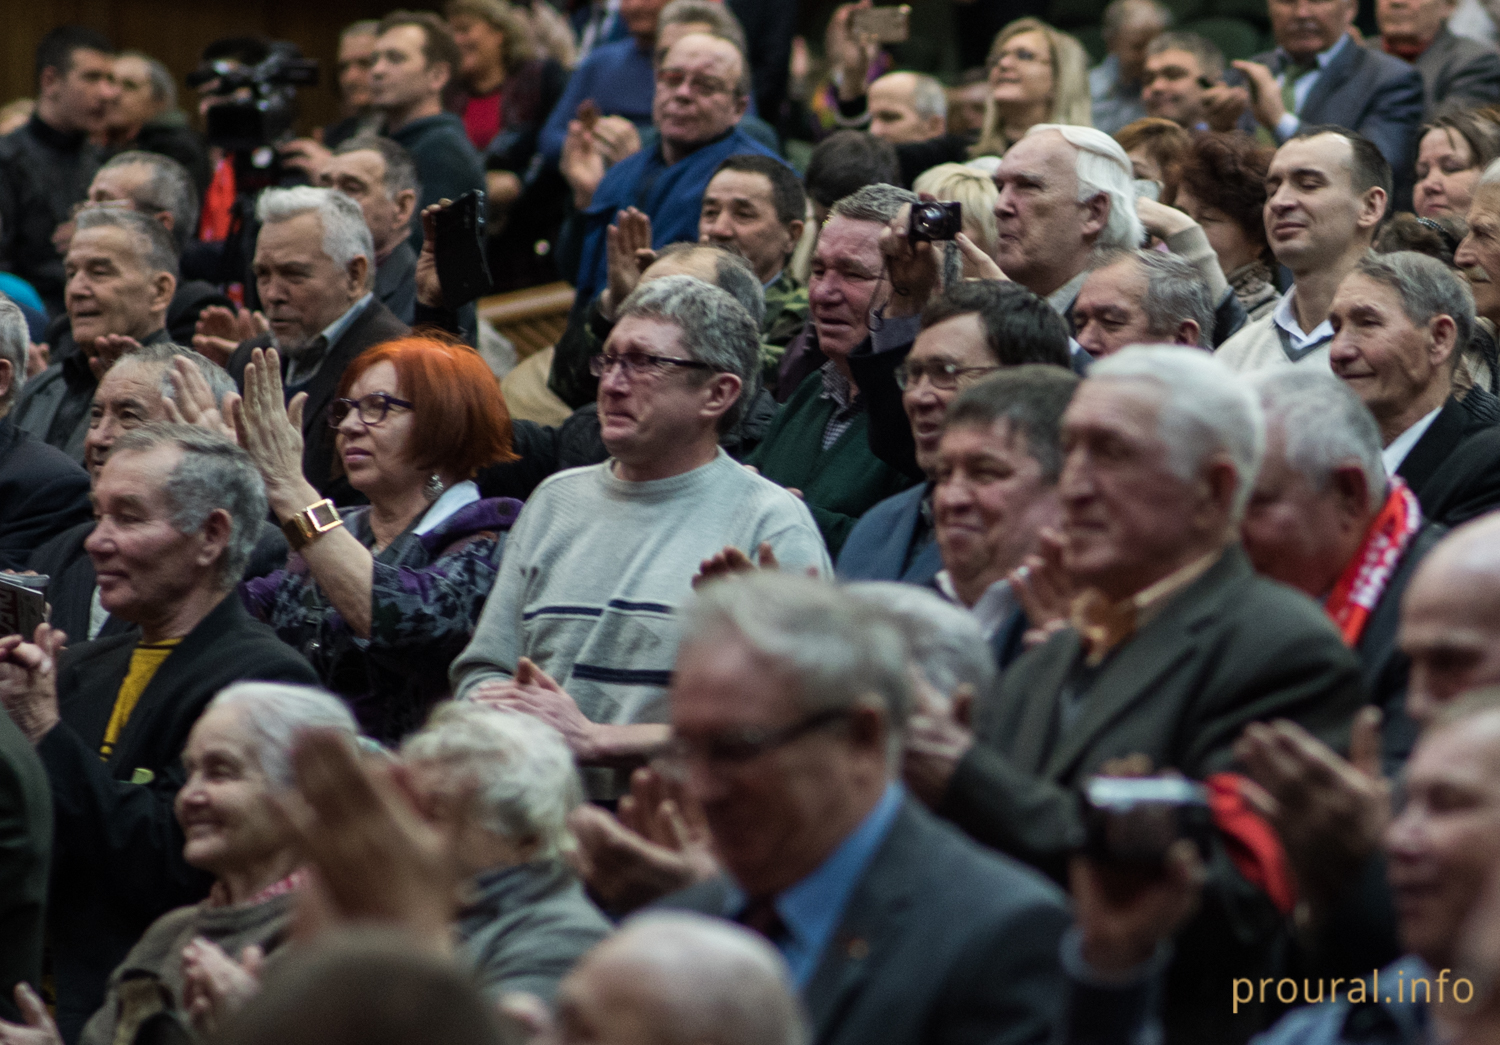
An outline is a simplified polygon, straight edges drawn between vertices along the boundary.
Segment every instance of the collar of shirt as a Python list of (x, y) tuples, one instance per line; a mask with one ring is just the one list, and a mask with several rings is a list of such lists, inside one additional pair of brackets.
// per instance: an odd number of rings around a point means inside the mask
[(1088, 275), (1088, 271), (1084, 270), (1046, 297), (1048, 304), (1071, 326), (1069, 314), (1071, 307)]
[(413, 529), (413, 533), (419, 536), (432, 531), (460, 510), (468, 505), (480, 500), (480, 491), (474, 480), (466, 480), (447, 488), (432, 504)]
[(1282, 296), (1272, 313), (1273, 322), (1287, 334), (1291, 341), (1292, 348), (1301, 354), (1305, 354), (1310, 348), (1332, 339), (1334, 333), (1330, 322), (1326, 318), (1310, 332), (1304, 333), (1295, 315), (1292, 305), (1295, 287), (1287, 290)]
[[(842, 918), (849, 899), (879, 847), (884, 842), (905, 798), (904, 786), (892, 780), (873, 809), (818, 868), (776, 897), (774, 905), (787, 930), (781, 950), (799, 987), (804, 987), (811, 979)], [(747, 898), (737, 887), (731, 894), (729, 911), (735, 914), (744, 908)]]
[(848, 411), (856, 405), (857, 400), (853, 393), (849, 379), (829, 360), (820, 368), (822, 381), (821, 398), (834, 400), (840, 412)]
[[(1321, 72), (1348, 44), (1350, 39), (1349, 34), (1345, 33), (1341, 35), (1335, 43), (1325, 50), (1316, 54), (1315, 59), (1317, 66), (1317, 71)], [(1277, 56), (1281, 73), (1296, 66), (1295, 60), (1284, 49), (1277, 47)]]
[(350, 307), (347, 311), (325, 328), (304, 353), (288, 360), (286, 381), (287, 385), (303, 385), (316, 375), (329, 348), (334, 345), (373, 299), (373, 292), (368, 292)]
[[(991, 639), (1020, 607), (1020, 603), (1009, 580), (1002, 578), (989, 586), (972, 607), (966, 607), (978, 621), (982, 633), (986, 639)], [(952, 583), (951, 574), (945, 568), (935, 575), (934, 582), (943, 596), (956, 605), (965, 606)]]
[(1112, 604), (1097, 591), (1086, 591), (1074, 601), (1071, 614), (1073, 625), (1081, 637), (1088, 666), (1097, 666), (1114, 650), (1161, 612), (1174, 596), (1183, 590), (1204, 573), (1223, 555), (1222, 547), (1184, 566), (1132, 596)]
[(1382, 458), (1388, 475), (1394, 475), (1416, 444), (1430, 427), (1441, 411), (1440, 407), (1430, 412), (1404, 431), (1382, 451)]

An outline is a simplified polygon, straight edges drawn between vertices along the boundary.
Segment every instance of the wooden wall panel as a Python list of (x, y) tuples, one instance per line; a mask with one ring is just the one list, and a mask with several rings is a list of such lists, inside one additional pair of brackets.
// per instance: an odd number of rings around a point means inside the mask
[(320, 63), (320, 86), (298, 92), (303, 128), (324, 124), (337, 118), (337, 97), (334, 66), (339, 28), (357, 19), (377, 17), (400, 6), (430, 6), (378, 0), (0, 0), (5, 32), (0, 34), (0, 102), (32, 95), (35, 48), (42, 37), (54, 26), (71, 23), (86, 25), (106, 33), (120, 48), (139, 50), (161, 59), (176, 75), (184, 108), (192, 112), (196, 103), (182, 80), (195, 66), (202, 48), (214, 39), (234, 35), (261, 35), (290, 40)]

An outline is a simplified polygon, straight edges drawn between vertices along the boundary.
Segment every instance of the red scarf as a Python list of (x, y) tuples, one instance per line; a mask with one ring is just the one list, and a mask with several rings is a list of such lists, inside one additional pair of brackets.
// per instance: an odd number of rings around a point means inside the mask
[(1359, 550), (1346, 566), (1325, 603), (1325, 610), (1340, 630), (1346, 644), (1351, 647), (1356, 645), (1373, 609), (1378, 603), (1393, 573), (1422, 522), (1420, 506), (1416, 497), (1402, 479), (1393, 476), (1390, 492), (1381, 510), (1367, 532)]

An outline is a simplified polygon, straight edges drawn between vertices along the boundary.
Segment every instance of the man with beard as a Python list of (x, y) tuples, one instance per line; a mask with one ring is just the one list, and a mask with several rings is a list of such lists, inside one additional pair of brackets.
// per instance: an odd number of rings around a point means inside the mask
[(326, 418), (346, 365), (362, 351), (374, 345), (407, 334), (409, 328), (373, 296), (375, 247), (360, 206), (346, 195), (326, 188), (300, 187), (265, 191), (256, 208), (261, 224), (252, 268), (271, 331), (240, 344), (225, 367), (240, 383), (253, 347), (277, 347), (283, 361), (283, 384), (289, 396), (304, 391), (309, 396), (303, 412), (303, 470), (310, 484), (339, 504), (354, 496), (341, 475), (334, 476), (334, 433)]

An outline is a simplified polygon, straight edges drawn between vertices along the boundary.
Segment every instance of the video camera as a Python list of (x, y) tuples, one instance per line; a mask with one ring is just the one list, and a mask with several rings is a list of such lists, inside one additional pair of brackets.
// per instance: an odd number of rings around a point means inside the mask
[(278, 41), (270, 45), (268, 57), (253, 66), (228, 58), (207, 61), (187, 77), (188, 85), (196, 89), (210, 84), (209, 95), (217, 100), (208, 109), (206, 115), (206, 138), (209, 143), (230, 152), (252, 153), (258, 150), (275, 147), (291, 137), (296, 116), (295, 99), (297, 87), (317, 85), (318, 67), (316, 61), (304, 58), (296, 45)]

